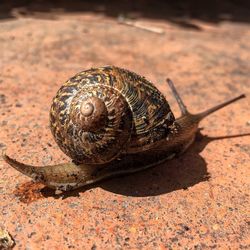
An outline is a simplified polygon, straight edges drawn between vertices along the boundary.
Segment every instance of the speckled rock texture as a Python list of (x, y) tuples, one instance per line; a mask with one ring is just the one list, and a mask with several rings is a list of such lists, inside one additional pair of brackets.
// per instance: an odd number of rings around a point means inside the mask
[(178, 107), (165, 82), (167, 76), (173, 80), (191, 112), (198, 112), (236, 95), (246, 92), (246, 98), (212, 115), (201, 123), (203, 129), (191, 149), (180, 157), (146, 171), (131, 175), (112, 179), (62, 195), (55, 195), (54, 191), (35, 183), (0, 160), (0, 222), (15, 240), (16, 249), (155, 249), (249, 249), (249, 188), (250, 136), (242, 136), (250, 131), (250, 25), (246, 22), (238, 22), (222, 21), (218, 23), (211, 23), (200, 20), (192, 20), (197, 28), (183, 27), (164, 19), (139, 18), (144, 24), (162, 28), (165, 33), (161, 35), (120, 24), (113, 18), (101, 14), (89, 12), (45, 13), (40, 18), (39, 14), (25, 15), (21, 13), (16, 18), (0, 20), (0, 150), (6, 150), (9, 155), (23, 162), (34, 165), (53, 164), (70, 161), (59, 149), (52, 137), (49, 126), (49, 109), (53, 97), (63, 82), (81, 70), (104, 65), (114, 65), (132, 70), (152, 81), (167, 98), (176, 116), (180, 115)]

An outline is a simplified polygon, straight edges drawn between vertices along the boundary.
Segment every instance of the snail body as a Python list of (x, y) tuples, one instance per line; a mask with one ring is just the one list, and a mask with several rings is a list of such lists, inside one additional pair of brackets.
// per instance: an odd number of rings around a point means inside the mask
[(112, 66), (107, 66), (83, 71), (71, 78), (58, 90), (57, 94), (53, 100), (50, 112), (50, 127), (55, 140), (64, 153), (73, 160), (69, 163), (49, 166), (37, 167), (23, 164), (5, 155), (3, 157), (7, 163), (26, 175), (52, 188), (64, 191), (71, 190), (81, 186), (96, 182), (109, 177), (136, 172), (159, 164), (184, 152), (193, 143), (200, 121), (205, 117), (223, 107), (244, 97), (244, 94), (198, 114), (192, 114), (188, 112), (172, 82), (168, 80), (169, 85), (177, 101), (182, 113), (181, 118), (175, 118), (166, 99), (155, 86), (144, 78), (130, 71)]

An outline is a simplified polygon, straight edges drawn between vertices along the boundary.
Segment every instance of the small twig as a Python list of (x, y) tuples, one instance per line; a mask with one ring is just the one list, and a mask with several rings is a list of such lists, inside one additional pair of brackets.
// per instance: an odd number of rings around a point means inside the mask
[(141, 29), (155, 33), (160, 34), (164, 34), (164, 33), (163, 29), (156, 27), (150, 26), (143, 24), (133, 21), (127, 20), (123, 17), (118, 17), (118, 22), (122, 24), (130, 26)]

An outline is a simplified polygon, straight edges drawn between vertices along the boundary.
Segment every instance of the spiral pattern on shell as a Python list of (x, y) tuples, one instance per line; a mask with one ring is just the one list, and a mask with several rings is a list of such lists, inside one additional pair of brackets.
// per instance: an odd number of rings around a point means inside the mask
[(110, 161), (125, 153), (134, 153), (147, 150), (156, 142), (165, 139), (169, 133), (169, 129), (175, 120), (168, 104), (163, 95), (158, 91), (154, 85), (142, 77), (132, 72), (117, 67), (107, 66), (108, 67), (97, 68), (84, 71), (77, 74), (66, 82), (59, 90), (51, 105), (50, 120), (52, 133), (56, 141), (62, 150), (77, 163), (83, 162), (89, 164), (102, 164)]

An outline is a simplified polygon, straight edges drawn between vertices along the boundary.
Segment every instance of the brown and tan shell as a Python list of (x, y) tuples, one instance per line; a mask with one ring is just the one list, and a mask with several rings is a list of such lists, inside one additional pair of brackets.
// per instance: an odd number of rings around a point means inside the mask
[(112, 66), (94, 68), (78, 73), (67, 81), (59, 90), (52, 103), (50, 115), (51, 129), (56, 141), (62, 150), (77, 163), (100, 164), (106, 163), (120, 156), (121, 154), (142, 152), (151, 148), (159, 141), (167, 137), (171, 126), (175, 119), (165, 98), (155, 86), (144, 78), (130, 71)]

